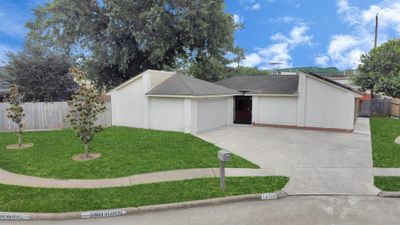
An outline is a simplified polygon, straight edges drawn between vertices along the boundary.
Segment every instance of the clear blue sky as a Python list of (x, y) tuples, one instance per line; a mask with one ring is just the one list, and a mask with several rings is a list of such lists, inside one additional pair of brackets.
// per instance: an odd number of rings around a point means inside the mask
[[(255, 66), (261, 68), (269, 68), (269, 62), (278, 62), (282, 63), (281, 67), (316, 66), (335, 66), (341, 69), (353, 68), (357, 65), (360, 54), (371, 49), (373, 42), (374, 21), (376, 13), (380, 13), (380, 43), (389, 39), (400, 37), (400, 0), (282, 0), (226, 0), (226, 11), (232, 14), (236, 21), (244, 23), (245, 27), (235, 33), (235, 43), (246, 50), (246, 58), (242, 64), (246, 66)], [(4, 59), (4, 51), (17, 51), (21, 49), (26, 31), (24, 24), (33, 17), (32, 9), (46, 0), (0, 0), (0, 59)]]

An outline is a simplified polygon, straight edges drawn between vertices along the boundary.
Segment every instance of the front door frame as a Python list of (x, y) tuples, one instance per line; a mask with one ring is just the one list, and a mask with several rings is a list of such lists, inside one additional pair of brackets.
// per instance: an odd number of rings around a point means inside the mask
[(242, 95), (244, 96), (235, 96), (234, 99), (234, 123), (237, 124), (252, 124), (252, 96), (246, 96)]

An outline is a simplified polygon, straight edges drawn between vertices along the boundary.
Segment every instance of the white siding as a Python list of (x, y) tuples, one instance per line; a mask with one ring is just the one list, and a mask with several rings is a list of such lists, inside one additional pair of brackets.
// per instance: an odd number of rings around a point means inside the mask
[(184, 99), (172, 98), (162, 98), (150, 97), (149, 100), (149, 128), (152, 129), (162, 130), (181, 131), (185, 131), (185, 126), (184, 103)]
[(328, 128), (345, 129), (353, 129), (355, 100), (355, 95), (352, 93), (319, 80), (307, 76), (306, 80), (305, 101), (305, 117), (304, 122), (306, 127)]
[(148, 98), (145, 94), (151, 89), (167, 79), (175, 73), (161, 71), (147, 70), (141, 74), (121, 86), (110, 93), (111, 97), (112, 112), (112, 124), (118, 126), (124, 126), (144, 128), (149, 128), (149, 113)]
[(112, 112), (112, 124), (118, 126), (142, 127), (142, 104), (144, 95), (143, 90), (142, 78), (140, 78), (129, 84), (123, 88), (117, 90), (111, 94)]
[(234, 113), (228, 109), (229, 98), (211, 98), (207, 99), (197, 100), (197, 131), (199, 132), (219, 127), (226, 125), (229, 121), (229, 113)]
[(257, 110), (253, 112), (253, 122), (260, 124), (285, 125), (296, 125), (297, 109), (297, 97), (253, 97), (253, 110)]

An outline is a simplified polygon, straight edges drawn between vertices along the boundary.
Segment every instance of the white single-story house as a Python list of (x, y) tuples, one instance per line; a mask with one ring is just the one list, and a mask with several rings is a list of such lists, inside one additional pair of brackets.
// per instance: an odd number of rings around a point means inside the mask
[(152, 129), (178, 131), (189, 133), (196, 133), (231, 124), (250, 124), (264, 126), (275, 126), (352, 132), (356, 118), (356, 99), (362, 96), (358, 92), (347, 86), (311, 73), (305, 73), (301, 72), (297, 75), (288, 75), (244, 76), (234, 77), (214, 83), (201, 80), (174, 72), (147, 70), (110, 91), (112, 110), (112, 124), (116, 126), (125, 126)]

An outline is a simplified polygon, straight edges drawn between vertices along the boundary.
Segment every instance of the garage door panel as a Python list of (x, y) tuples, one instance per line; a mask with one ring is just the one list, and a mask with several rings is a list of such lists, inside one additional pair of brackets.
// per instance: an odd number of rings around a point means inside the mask
[(198, 120), (197, 122), (198, 126), (198, 130), (199, 132), (219, 127), (226, 125), (227, 119), (227, 99), (225, 98), (221, 98), (219, 99), (209, 99), (199, 100), (197, 104), (198, 109), (197, 107), (198, 112), (197, 116)]

